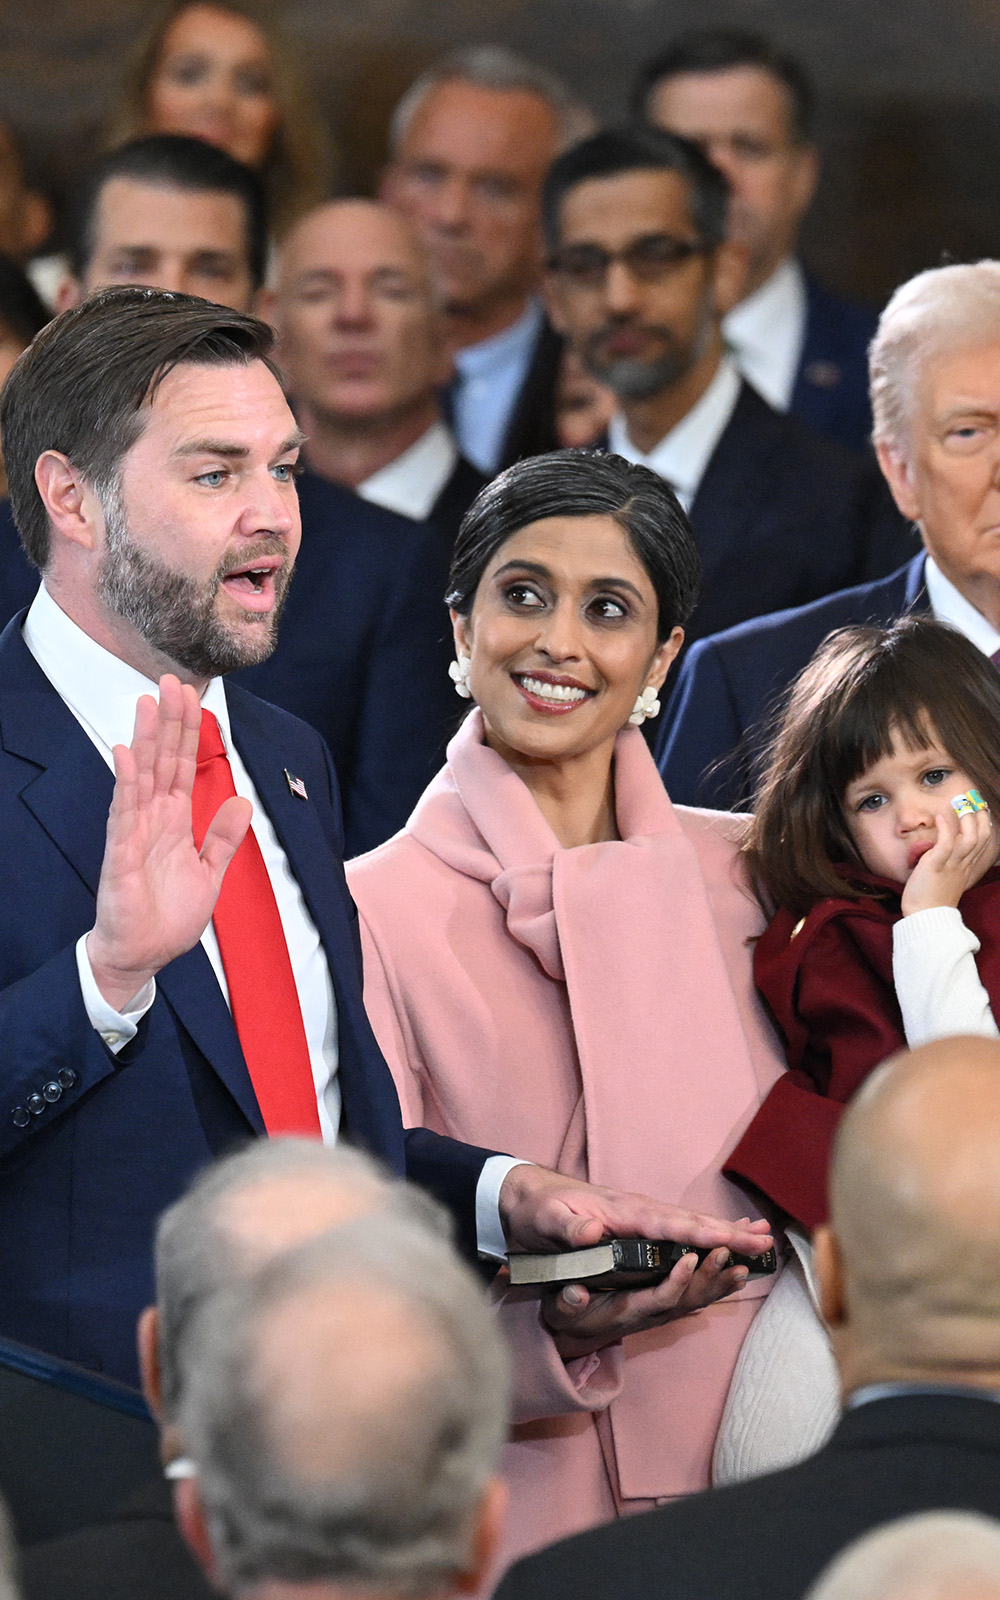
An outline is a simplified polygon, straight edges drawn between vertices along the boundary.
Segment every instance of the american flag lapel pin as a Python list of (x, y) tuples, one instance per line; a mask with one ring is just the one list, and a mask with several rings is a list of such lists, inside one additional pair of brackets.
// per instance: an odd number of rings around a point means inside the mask
[(302, 779), (294, 775), (285, 767), (284, 774), (291, 794), (308, 801), (308, 796), (306, 786)]

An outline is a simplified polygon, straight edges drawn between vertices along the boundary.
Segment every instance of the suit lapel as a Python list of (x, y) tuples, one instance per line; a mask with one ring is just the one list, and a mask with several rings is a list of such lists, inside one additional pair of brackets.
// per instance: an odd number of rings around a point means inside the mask
[(710, 458), (690, 510), (690, 518), (703, 568), (703, 590), (708, 594), (715, 574), (728, 563), (733, 554), (739, 555), (746, 550), (746, 530), (756, 520), (760, 501), (769, 486), (771, 459), (775, 446), (768, 423), (771, 417), (744, 381), (732, 414)]

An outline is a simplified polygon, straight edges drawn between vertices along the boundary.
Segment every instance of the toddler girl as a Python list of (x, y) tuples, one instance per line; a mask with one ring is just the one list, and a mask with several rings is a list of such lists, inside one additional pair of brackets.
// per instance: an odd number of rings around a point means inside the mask
[(998, 850), (988, 809), (957, 814), (950, 801), (975, 788), (992, 808), (1000, 808), (1000, 673), (974, 645), (949, 627), (918, 616), (884, 629), (852, 626), (830, 636), (797, 681), (775, 737), (744, 852), (764, 905), (779, 908), (755, 950), (755, 979), (785, 1037), (790, 1071), (772, 1090), (727, 1164), (727, 1173), (751, 1181), (809, 1229), (825, 1217), (828, 1153), (843, 1106), (871, 1070), (896, 1050), (953, 1034), (998, 1034), (989, 997), (1000, 999), (1000, 873), (993, 867)]
[(729, 1175), (750, 1182), (787, 1210), (793, 1255), (742, 1346), (716, 1445), (714, 1481), (738, 1481), (798, 1460), (823, 1444), (839, 1415), (838, 1376), (815, 1306), (810, 1230), (826, 1216), (826, 1178), (832, 1139), (845, 1103), (873, 1069), (896, 1050), (952, 1034), (997, 1033), (989, 997), (1000, 1005), (1000, 874), (989, 809), (958, 815), (949, 802), (975, 787), (994, 809), (1000, 807), (1000, 673), (976, 647), (955, 631), (926, 618), (909, 618), (889, 628), (851, 627), (830, 635), (797, 681), (772, 743), (745, 854), (761, 901), (776, 914), (755, 948), (755, 980), (785, 1037), (790, 1071), (777, 1081), (724, 1168)]

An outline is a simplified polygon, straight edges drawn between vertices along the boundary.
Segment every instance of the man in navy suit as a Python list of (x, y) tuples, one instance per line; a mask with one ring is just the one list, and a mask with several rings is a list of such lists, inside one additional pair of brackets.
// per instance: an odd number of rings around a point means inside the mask
[(448, 668), (454, 654), (444, 600), (454, 540), (462, 517), (486, 479), (461, 457), (440, 412), (439, 388), (451, 367), (443, 320), (431, 283), (428, 258), (410, 225), (398, 212), (371, 200), (344, 200), (321, 205), (300, 220), (283, 242), (264, 309), (278, 332), (280, 357), (298, 418), (307, 436), (299, 491), (304, 535), (284, 628), (273, 656), (240, 679), (257, 694), (307, 720), (322, 734), (333, 756), (342, 799), (347, 854), (374, 848), (402, 826), (443, 760), (445, 747), (457, 724), (457, 707)]
[(653, 470), (670, 482), (689, 515), (703, 567), (702, 595), (688, 635), (695, 638), (784, 605), (802, 604), (850, 584), (886, 575), (911, 551), (912, 539), (872, 463), (772, 409), (740, 375), (723, 348), (720, 318), (739, 290), (743, 257), (725, 236), (727, 193), (725, 180), (694, 144), (653, 127), (602, 131), (563, 154), (552, 167), (545, 188), (546, 229), (550, 248), (550, 310), (586, 368), (618, 396), (620, 409), (609, 425), (608, 448)]
[[(607, 1230), (752, 1250), (759, 1234), (635, 1197), (609, 1193), (402, 1125), (397, 1096), (363, 1011), (356, 915), (344, 883), (338, 797), (329, 753), (311, 728), (222, 681), (219, 674), (267, 655), (301, 535), (294, 476), (301, 437), (269, 357), (270, 330), (247, 316), (185, 296), (119, 288), (97, 296), (51, 323), (7, 379), (0, 412), (13, 511), (27, 551), (44, 576), (37, 598), (0, 638), (0, 899), (0, 1059), (6, 1106), (0, 1117), (0, 1332), (134, 1382), (133, 1319), (150, 1297), (152, 1220), (211, 1156), (255, 1134), (300, 1128), (334, 1142), (340, 1132), (431, 1188), (454, 1209), (469, 1249), (594, 1243)], [(717, 1297), (736, 1283), (718, 1250), (695, 1273), (690, 1255), (666, 1284), (616, 1305), (558, 1296), (544, 1311), (552, 1328), (599, 1344)]]
[(886, 580), (846, 590), (814, 604), (761, 617), (699, 641), (686, 658), (657, 738), (657, 758), (670, 795), (682, 803), (741, 809), (752, 802), (756, 763), (766, 739), (768, 717), (825, 636), (834, 628), (857, 623), (889, 623), (911, 608), (925, 609), (961, 631), (986, 654), (1000, 661), (1000, 374), (1000, 267), (988, 261), (926, 271), (899, 287), (883, 313), (871, 352), (872, 394), (878, 460), (902, 514), (916, 524), (925, 549)]
[(802, 66), (760, 36), (737, 29), (708, 28), (683, 35), (641, 70), (631, 96), (634, 116), (696, 141), (731, 185), (730, 234), (747, 252), (749, 271), (741, 298), (724, 321), (725, 336), (743, 373), (777, 410), (792, 412), (810, 426), (858, 451), (868, 451), (871, 425), (867, 388), (866, 352), (877, 322), (874, 310), (831, 294), (805, 270), (796, 255), (799, 230), (815, 188), (820, 163), (812, 137), (814, 93)]

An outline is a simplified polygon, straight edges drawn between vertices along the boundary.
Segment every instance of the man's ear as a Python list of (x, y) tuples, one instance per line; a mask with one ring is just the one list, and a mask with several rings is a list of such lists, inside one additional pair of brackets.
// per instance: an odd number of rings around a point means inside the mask
[(548, 318), (553, 328), (564, 337), (568, 338), (568, 326), (563, 312), (562, 293), (555, 275), (548, 272), (543, 279), (542, 289), (545, 306)]
[(803, 217), (811, 202), (819, 179), (820, 167), (819, 153), (816, 146), (810, 143), (806, 143), (798, 148), (793, 180), (795, 194), (796, 214), (798, 218)]
[(60, 282), (55, 298), (55, 307), (56, 313), (61, 313), (67, 310), (72, 309), (81, 304), (84, 297), (83, 286), (77, 278), (67, 275)]
[(898, 447), (885, 441), (879, 441), (875, 447), (879, 465), (901, 514), (910, 521), (919, 522), (920, 510), (913, 484), (910, 465)]
[(142, 1391), (150, 1412), (158, 1424), (162, 1424), (162, 1391), (159, 1355), (159, 1314), (156, 1305), (149, 1305), (140, 1314), (137, 1326), (137, 1345)]
[(276, 337), (280, 344), (280, 329), (277, 318), (277, 309), (278, 297), (274, 289), (267, 285), (263, 285), (257, 292), (254, 313), (258, 318), (268, 323), (274, 330)]
[(724, 317), (744, 298), (749, 270), (749, 253), (745, 245), (735, 241), (727, 240), (718, 246), (714, 253), (714, 306), (720, 317)]
[(508, 1504), (508, 1492), (506, 1482), (496, 1475), (485, 1486), (477, 1512), (473, 1534), (471, 1561), (467, 1570), (456, 1578), (455, 1589), (460, 1594), (473, 1594), (485, 1589), (499, 1546)]
[(830, 1329), (839, 1328), (845, 1321), (844, 1285), (842, 1259), (839, 1245), (835, 1235), (827, 1224), (821, 1224), (815, 1230), (813, 1236), (814, 1266), (817, 1282), (819, 1307), (822, 1318)]
[(214, 1588), (221, 1591), (217, 1568), (208, 1533), (206, 1517), (197, 1477), (179, 1479), (174, 1486), (174, 1514), (179, 1531), (192, 1554)]
[(55, 450), (46, 450), (39, 456), (34, 469), (35, 483), (52, 527), (65, 539), (90, 552), (97, 548), (103, 532), (103, 513), (93, 489), (65, 454)]

